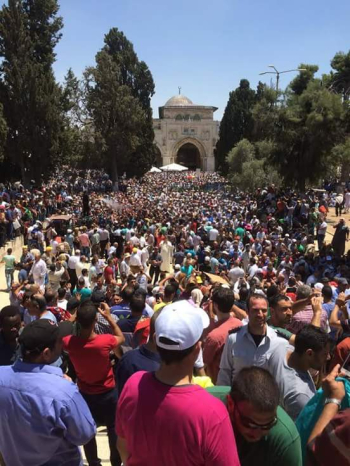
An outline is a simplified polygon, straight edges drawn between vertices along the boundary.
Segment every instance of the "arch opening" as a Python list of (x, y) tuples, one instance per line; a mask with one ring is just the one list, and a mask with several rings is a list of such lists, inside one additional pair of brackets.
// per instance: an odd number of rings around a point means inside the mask
[(178, 150), (176, 156), (176, 163), (186, 166), (190, 170), (196, 170), (197, 168), (201, 169), (201, 158), (199, 150), (194, 144), (190, 143), (184, 143)]

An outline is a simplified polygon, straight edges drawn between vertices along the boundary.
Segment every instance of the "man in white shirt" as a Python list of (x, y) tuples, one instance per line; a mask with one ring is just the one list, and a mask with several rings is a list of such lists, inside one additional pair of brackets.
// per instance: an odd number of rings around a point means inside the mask
[(219, 232), (216, 227), (216, 225), (214, 225), (213, 228), (210, 229), (208, 233), (210, 243), (211, 242), (217, 241), (218, 235), (219, 237)]
[(41, 259), (41, 254), (37, 252), (34, 256), (34, 262), (30, 271), (29, 276), (32, 276), (35, 284), (39, 286), (42, 293), (45, 289), (45, 279), (47, 271), (47, 269), (45, 261)]
[(324, 242), (327, 229), (327, 223), (324, 219), (319, 226), (318, 225), (317, 234), (318, 250), (320, 251), (322, 248)]
[(70, 278), (70, 282), (72, 286), (73, 290), (75, 286), (78, 278), (76, 272), (76, 265), (80, 260), (80, 250), (75, 250), (75, 254), (69, 257), (68, 262), (68, 271)]
[(230, 283), (233, 287), (237, 281), (241, 278), (244, 278), (244, 272), (242, 268), (240, 267), (239, 262), (238, 260), (235, 260), (233, 266), (228, 273), (228, 275), (230, 282)]

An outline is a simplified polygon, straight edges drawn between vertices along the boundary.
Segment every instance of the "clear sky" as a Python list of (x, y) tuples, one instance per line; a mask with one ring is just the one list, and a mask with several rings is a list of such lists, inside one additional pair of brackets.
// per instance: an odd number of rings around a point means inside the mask
[[(237, 87), (241, 78), (247, 78), (254, 88), (260, 79), (269, 83), (270, 75), (259, 77), (259, 72), (268, 70), (267, 65), (273, 64), (280, 70), (295, 68), (302, 62), (320, 65), (320, 74), (330, 71), (330, 61), (336, 52), (350, 50), (350, 0), (340, 0), (333, 2), (326, 0), (225, 0), (60, 0), (60, 13), (64, 19), (63, 37), (57, 48), (57, 62), (54, 69), (60, 82), (68, 68), (72, 67), (79, 77), (86, 66), (93, 65), (96, 52), (103, 46), (103, 37), (111, 27), (119, 27), (133, 44), (138, 57), (147, 63), (153, 75), (156, 91), (152, 101), (154, 116), (158, 118), (158, 106), (163, 105), (167, 99), (178, 92), (178, 86), (182, 86), (182, 93), (187, 96), (195, 103), (217, 106), (216, 118), (220, 120), (227, 102), (229, 91)], [(281, 87), (285, 86), (294, 74), (281, 76)]]

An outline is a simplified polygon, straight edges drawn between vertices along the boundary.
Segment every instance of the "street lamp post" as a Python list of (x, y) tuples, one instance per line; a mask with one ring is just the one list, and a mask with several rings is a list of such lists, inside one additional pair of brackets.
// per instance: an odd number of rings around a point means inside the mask
[(259, 73), (259, 75), (271, 74), (275, 74), (276, 76), (276, 94), (278, 94), (279, 83), (280, 75), (286, 73), (298, 71), (307, 71), (307, 69), (300, 68), (298, 69), (294, 69), (282, 71), (278, 71), (274, 65), (268, 65), (269, 68), (273, 68), (275, 70), (273, 71), (268, 71)]

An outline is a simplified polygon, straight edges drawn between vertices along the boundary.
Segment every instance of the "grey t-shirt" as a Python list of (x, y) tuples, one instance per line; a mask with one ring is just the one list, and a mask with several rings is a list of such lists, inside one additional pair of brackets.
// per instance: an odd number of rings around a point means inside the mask
[(303, 408), (314, 395), (316, 391), (315, 385), (309, 372), (304, 372), (298, 371), (288, 366), (286, 357), (288, 352), (293, 351), (293, 347), (289, 346), (287, 348), (283, 347), (277, 347), (274, 352), (269, 361), (269, 370), (275, 378), (279, 387), (280, 393), (280, 404), (294, 421), (296, 419)]

